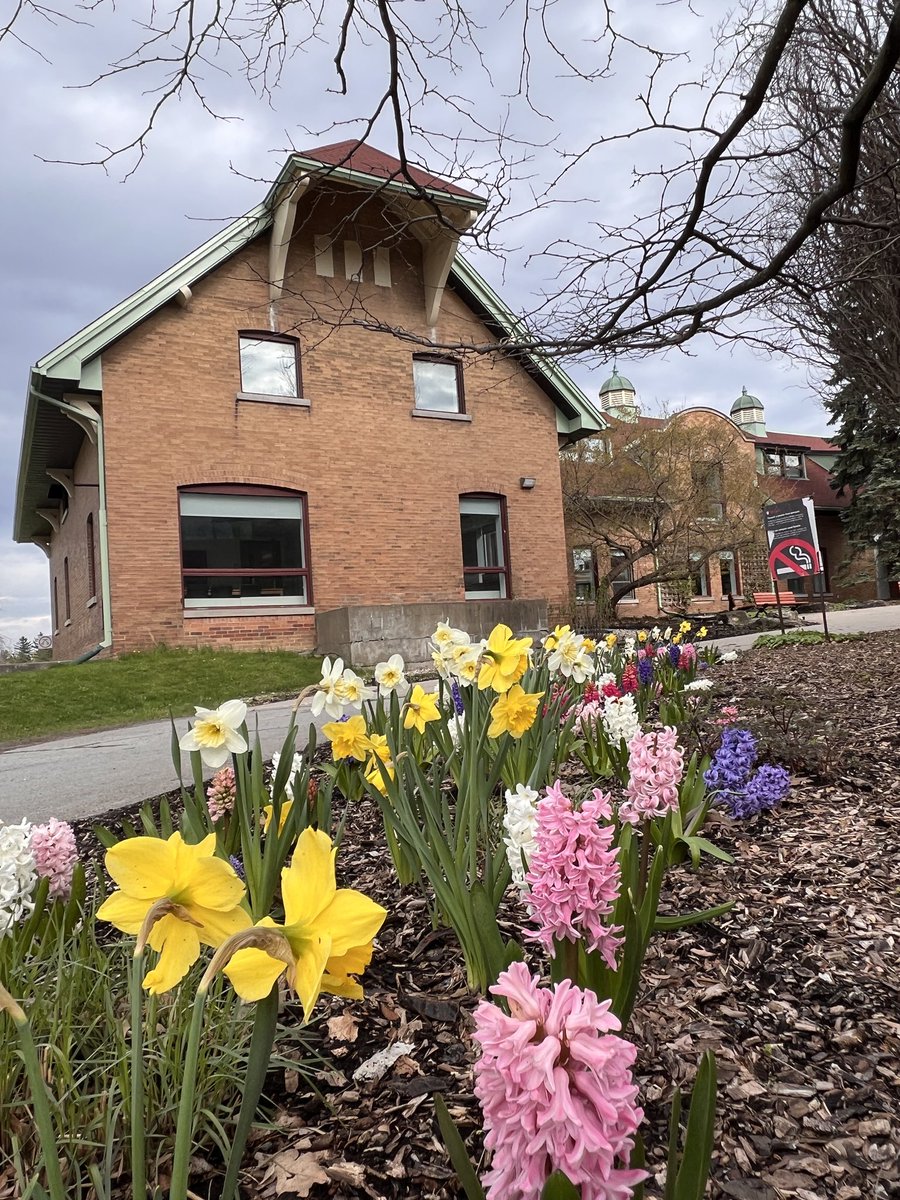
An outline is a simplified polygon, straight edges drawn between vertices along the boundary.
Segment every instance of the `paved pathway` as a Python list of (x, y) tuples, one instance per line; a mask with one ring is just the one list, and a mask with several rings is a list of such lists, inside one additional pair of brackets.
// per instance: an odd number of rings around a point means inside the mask
[[(61, 819), (76, 819), (134, 803), (179, 786), (170, 751), (170, 723), (166, 720), (46, 741), (0, 752), (0, 820), (15, 821), (25, 817), (36, 822), (55, 816)], [(829, 626), (834, 633), (900, 629), (900, 604), (879, 608), (829, 613)], [(289, 721), (291, 700), (262, 705), (250, 711), (251, 730), (257, 721), (264, 754), (268, 757), (281, 746)], [(758, 635), (749, 634), (715, 643), (722, 649), (748, 650)], [(297, 714), (303, 741), (310, 722), (308, 701)], [(806, 619), (809, 628), (821, 628), (821, 617)], [(188, 728), (184, 717), (177, 722), (180, 732)], [(186, 779), (190, 770), (185, 760)]]

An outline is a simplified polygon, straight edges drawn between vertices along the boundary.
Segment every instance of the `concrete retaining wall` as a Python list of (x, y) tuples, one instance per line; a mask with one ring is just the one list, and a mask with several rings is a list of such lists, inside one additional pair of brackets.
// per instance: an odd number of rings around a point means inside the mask
[(319, 653), (340, 657), (356, 666), (372, 666), (396, 653), (401, 654), (408, 665), (430, 662), (431, 652), (429, 641), (438, 623), (444, 621), (469, 632), (473, 640), (487, 636), (497, 623), (507, 624), (518, 634), (541, 634), (547, 630), (547, 602), (543, 600), (501, 600), (343, 607), (316, 614), (317, 648)]

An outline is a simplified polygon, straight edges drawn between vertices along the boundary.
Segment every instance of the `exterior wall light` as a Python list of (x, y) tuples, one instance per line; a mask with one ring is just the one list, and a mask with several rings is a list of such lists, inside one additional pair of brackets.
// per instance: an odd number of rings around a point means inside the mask
[(536, 484), (536, 479), (533, 477), (520, 477), (520, 487), (524, 490), (533, 490)]

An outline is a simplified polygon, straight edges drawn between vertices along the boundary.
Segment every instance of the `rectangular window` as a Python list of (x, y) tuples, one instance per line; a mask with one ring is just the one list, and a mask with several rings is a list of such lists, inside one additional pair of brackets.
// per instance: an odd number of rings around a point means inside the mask
[(51, 618), (54, 633), (58, 632), (59, 626), (58, 589), (58, 584), (57, 577), (54, 575), (52, 583), (51, 605), (52, 609)]
[(573, 570), (576, 600), (587, 602), (592, 602), (595, 598), (595, 585), (594, 554), (591, 547), (577, 547), (572, 549)]
[(300, 397), (299, 382), (299, 359), (298, 344), (295, 339), (270, 336), (264, 334), (246, 333), (239, 336), (241, 392), (249, 394), (296, 398)]
[(94, 524), (93, 513), (87, 515), (86, 524), (86, 543), (88, 574), (88, 584), (89, 600), (96, 598), (96, 576), (95, 553)]
[(764, 450), (763, 455), (765, 470), (765, 474), (797, 479), (806, 478), (804, 456), (801, 452), (777, 447)]
[(427, 355), (416, 355), (413, 360), (415, 409), (433, 412), (465, 413), (462, 379), (462, 365), (458, 360)]
[(633, 564), (629, 560), (629, 553), (623, 548), (614, 547), (610, 551), (610, 562), (611, 568), (619, 568), (611, 578), (611, 586), (614, 598), (617, 599), (621, 596), (628, 597), (633, 597), (634, 593), (630, 586), (634, 581)]
[(70, 578), (68, 557), (64, 557), (64, 593), (65, 615), (66, 624), (70, 622), (71, 618)]
[(736, 555), (730, 551), (724, 551), (719, 554), (721, 593), (723, 597), (738, 595), (740, 590), (739, 585)]
[(466, 599), (488, 599), (507, 598), (510, 594), (507, 538), (503, 498), (498, 496), (462, 496), (459, 501), (465, 590)]
[(180, 499), (184, 607), (225, 607), (311, 604), (311, 592), (306, 543), (305, 498), (300, 495), (182, 492)]
[(705, 598), (710, 596), (710, 591), (707, 564), (699, 555), (691, 554), (691, 577), (692, 595), (696, 598)]

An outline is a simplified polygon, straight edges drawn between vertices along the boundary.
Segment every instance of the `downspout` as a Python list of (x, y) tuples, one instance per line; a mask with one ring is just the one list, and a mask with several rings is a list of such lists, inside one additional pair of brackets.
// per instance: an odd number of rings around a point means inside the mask
[(30, 393), (35, 399), (52, 405), (78, 421), (89, 421), (96, 427), (98, 458), (98, 505), (100, 557), (101, 606), (103, 630), (103, 639), (97, 647), (75, 661), (85, 661), (112, 645), (111, 603), (109, 581), (109, 552), (106, 495), (104, 434), (102, 418), (91, 406), (82, 409), (42, 393), (30, 386)]

